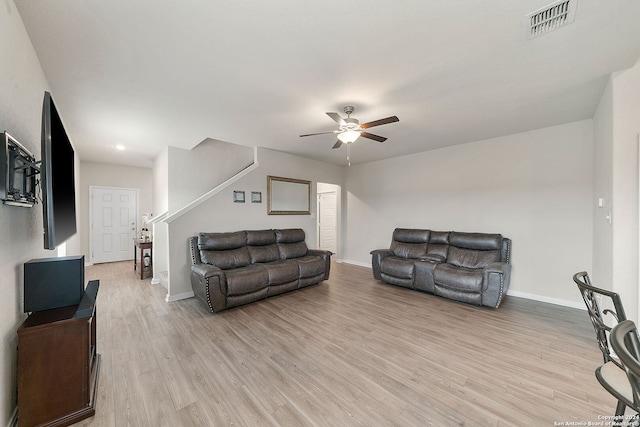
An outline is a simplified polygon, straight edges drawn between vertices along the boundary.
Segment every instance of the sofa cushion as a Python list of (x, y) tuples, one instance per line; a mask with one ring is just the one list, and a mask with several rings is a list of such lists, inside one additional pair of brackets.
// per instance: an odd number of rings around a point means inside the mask
[(436, 284), (434, 290), (434, 294), (442, 297), (457, 301), (475, 305), (482, 305), (482, 300), (483, 292), (467, 292), (459, 288), (447, 287)]
[(198, 238), (198, 248), (200, 251), (207, 250), (222, 250), (235, 249), (246, 245), (246, 231), (237, 231), (239, 232), (221, 233), (199, 233)]
[(276, 243), (276, 238), (274, 230), (250, 230), (246, 232), (246, 241), (247, 245), (256, 246), (261, 246), (268, 245)]
[(414, 280), (413, 278), (401, 278), (383, 273), (381, 273), (382, 280), (387, 283), (411, 289), (415, 289)]
[(279, 285), (299, 280), (299, 270), (298, 263), (293, 260), (278, 260), (276, 261), (267, 263), (263, 265), (267, 270), (269, 278), (269, 286)]
[(226, 281), (226, 296), (233, 296), (242, 295), (258, 291), (268, 286), (269, 282), (269, 275), (267, 269), (261, 265), (250, 265), (243, 267), (225, 271)]
[(429, 244), (443, 245), (447, 245), (449, 244), (449, 240), (450, 232), (431, 231), (429, 239)]
[(426, 255), (424, 258), (436, 262), (444, 262), (447, 257), (449, 245), (449, 232), (431, 231)]
[(390, 248), (393, 253), (396, 257), (417, 259), (426, 256), (427, 247), (427, 243), (413, 243), (399, 242), (395, 240), (391, 242)]
[(482, 270), (458, 267), (448, 264), (440, 264), (435, 267), (433, 275), (435, 284), (465, 292), (481, 292), (482, 288), (483, 274)]
[(429, 240), (430, 230), (414, 229), (396, 228), (393, 233), (392, 241), (390, 247), (391, 250), (395, 256), (403, 258), (420, 258), (426, 256), (427, 244)]
[(275, 261), (280, 259), (280, 254), (277, 246), (274, 242), (274, 244), (262, 246), (248, 246), (248, 250), (250, 257), (252, 263), (262, 263)]
[(414, 260), (394, 256), (390, 256), (382, 259), (380, 263), (380, 269), (382, 273), (395, 277), (400, 278), (408, 279), (412, 279), (414, 274)]
[(296, 258), (295, 261), (298, 265), (300, 278), (308, 278), (317, 276), (325, 273), (325, 263), (323, 259), (319, 256), (305, 256), (300, 258)]
[(269, 284), (267, 296), (270, 297), (298, 289), (300, 284), (298, 279), (291, 282), (277, 285), (273, 284)]
[(303, 241), (299, 241), (295, 243), (279, 243), (277, 244), (281, 260), (282, 259), (289, 259), (302, 257), (307, 254), (307, 244)]
[(204, 250), (200, 251), (201, 260), (205, 264), (213, 265), (223, 270), (233, 269), (246, 266), (251, 263), (248, 247), (244, 246), (236, 249), (218, 251)]
[(427, 252), (425, 258), (432, 261), (439, 262), (445, 262), (448, 254), (449, 246), (441, 244), (432, 244), (430, 242), (427, 248)]
[(449, 238), (449, 244), (456, 247), (479, 250), (502, 250), (502, 245), (503, 237), (499, 234), (471, 233), (451, 232)]
[(306, 240), (305, 239), (305, 234), (304, 230), (300, 229), (280, 229), (278, 230), (274, 230), (276, 235), (276, 239), (277, 243), (294, 243)]
[(480, 250), (464, 249), (454, 246), (450, 246), (448, 253), (447, 261), (446, 262), (455, 266), (476, 269), (481, 269), (485, 267), (490, 263), (500, 261), (501, 254), (500, 250)]
[(412, 229), (396, 228), (393, 233), (392, 240), (395, 241), (407, 243), (428, 243), (430, 235), (430, 230)]
[(253, 292), (241, 295), (232, 296), (232, 295), (226, 297), (226, 303), (225, 307), (226, 309), (250, 303), (264, 299), (268, 297), (268, 292), (270, 288), (266, 286), (266, 288)]

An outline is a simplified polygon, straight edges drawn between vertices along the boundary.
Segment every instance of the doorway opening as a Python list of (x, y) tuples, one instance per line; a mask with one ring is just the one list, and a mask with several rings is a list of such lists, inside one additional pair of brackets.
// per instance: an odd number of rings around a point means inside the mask
[(318, 182), (317, 187), (317, 240), (319, 249), (331, 251), (334, 255), (334, 260), (340, 259), (340, 212), (341, 189), (339, 185)]

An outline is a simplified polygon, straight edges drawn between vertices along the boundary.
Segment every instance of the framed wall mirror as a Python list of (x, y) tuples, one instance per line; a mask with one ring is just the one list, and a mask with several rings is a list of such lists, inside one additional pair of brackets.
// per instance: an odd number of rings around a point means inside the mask
[(271, 176), (267, 176), (268, 215), (311, 215), (311, 181)]

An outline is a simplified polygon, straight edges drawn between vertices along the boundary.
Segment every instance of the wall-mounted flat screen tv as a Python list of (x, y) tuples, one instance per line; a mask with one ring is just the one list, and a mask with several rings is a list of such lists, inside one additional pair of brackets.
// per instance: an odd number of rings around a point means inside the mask
[(42, 157), (41, 172), (43, 210), (44, 242), (44, 249), (53, 249), (76, 233), (75, 184), (75, 172), (74, 149), (66, 132), (51, 95), (49, 92), (45, 92), (42, 113), (42, 129), (41, 152)]

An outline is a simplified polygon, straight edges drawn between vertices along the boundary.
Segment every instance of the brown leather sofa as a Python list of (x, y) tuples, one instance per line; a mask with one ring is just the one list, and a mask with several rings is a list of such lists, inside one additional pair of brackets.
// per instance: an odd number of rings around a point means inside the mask
[(195, 296), (203, 302), (211, 312), (217, 312), (318, 283), (329, 278), (331, 251), (309, 250), (305, 242), (305, 232), (301, 229), (279, 229), (277, 230), (256, 230), (221, 233), (202, 233), (189, 239), (192, 260), (191, 281)]
[(511, 240), (498, 234), (451, 232), (434, 231), (422, 229), (406, 229), (398, 228), (394, 230), (390, 248), (371, 251), (374, 278), (383, 282), (441, 296), (446, 298), (472, 304), (498, 308), (509, 287), (511, 267), (510, 261)]

